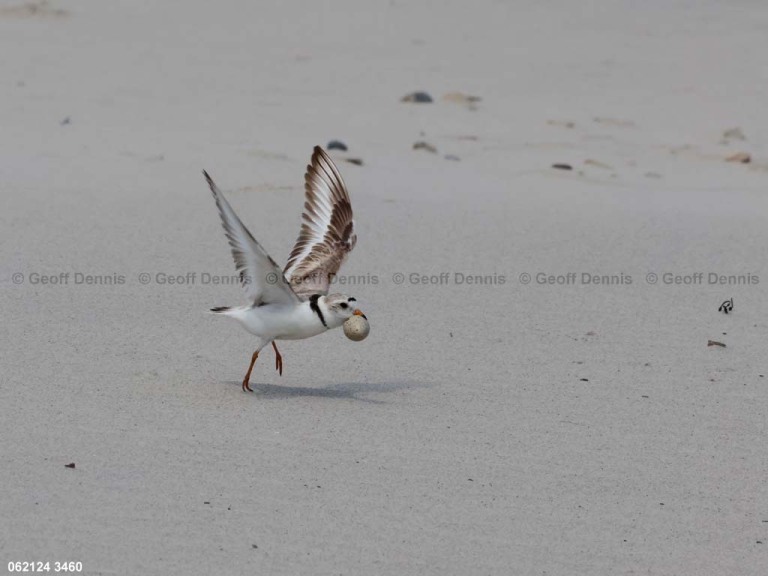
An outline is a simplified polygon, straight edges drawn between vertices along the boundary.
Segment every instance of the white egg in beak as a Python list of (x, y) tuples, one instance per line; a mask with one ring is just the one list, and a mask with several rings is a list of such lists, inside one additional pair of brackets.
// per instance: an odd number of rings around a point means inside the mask
[(353, 315), (344, 322), (343, 327), (344, 332), (347, 338), (354, 341), (362, 341), (367, 337), (370, 331), (370, 326), (365, 315), (358, 309), (354, 311)]

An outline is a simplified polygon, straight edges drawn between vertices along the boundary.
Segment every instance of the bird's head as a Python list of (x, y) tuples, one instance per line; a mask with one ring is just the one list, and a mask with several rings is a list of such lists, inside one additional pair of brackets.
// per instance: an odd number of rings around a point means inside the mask
[(349, 318), (355, 315), (359, 315), (367, 319), (360, 309), (357, 308), (356, 299), (343, 294), (331, 294), (324, 297), (326, 307), (328, 311), (335, 319), (339, 320), (340, 325)]

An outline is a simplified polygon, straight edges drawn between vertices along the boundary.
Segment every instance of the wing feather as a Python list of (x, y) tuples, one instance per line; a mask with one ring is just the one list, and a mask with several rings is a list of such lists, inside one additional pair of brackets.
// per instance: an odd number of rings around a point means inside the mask
[(332, 277), (336, 274), (356, 243), (352, 208), (349, 194), (339, 171), (325, 151), (316, 146), (305, 174), (305, 201), (300, 232), (284, 271), (295, 293), (303, 300), (316, 293), (327, 294)]
[(293, 304), (301, 301), (287, 282), (278, 265), (251, 234), (236, 214), (206, 171), (203, 173), (213, 194), (230, 247), (241, 284), (249, 301), (255, 306), (274, 303)]

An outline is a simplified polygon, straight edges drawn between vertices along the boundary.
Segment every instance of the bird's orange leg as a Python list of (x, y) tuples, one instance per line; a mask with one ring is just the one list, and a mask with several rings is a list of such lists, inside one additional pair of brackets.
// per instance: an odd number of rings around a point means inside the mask
[(282, 357), (276, 346), (275, 342), (273, 340), (272, 345), (276, 354), (276, 368), (282, 377), (283, 365)]
[(253, 392), (249, 385), (250, 375), (255, 362), (258, 357), (258, 350), (253, 353), (251, 362), (248, 370), (243, 381), (242, 386), (243, 391)]

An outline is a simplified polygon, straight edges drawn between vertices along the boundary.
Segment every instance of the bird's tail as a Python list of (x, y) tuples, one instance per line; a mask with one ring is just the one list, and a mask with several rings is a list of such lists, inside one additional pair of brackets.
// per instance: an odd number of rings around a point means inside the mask
[(231, 311), (233, 307), (222, 306), (224, 307), (215, 307), (210, 309), (211, 314), (212, 313), (221, 314), (225, 314)]

